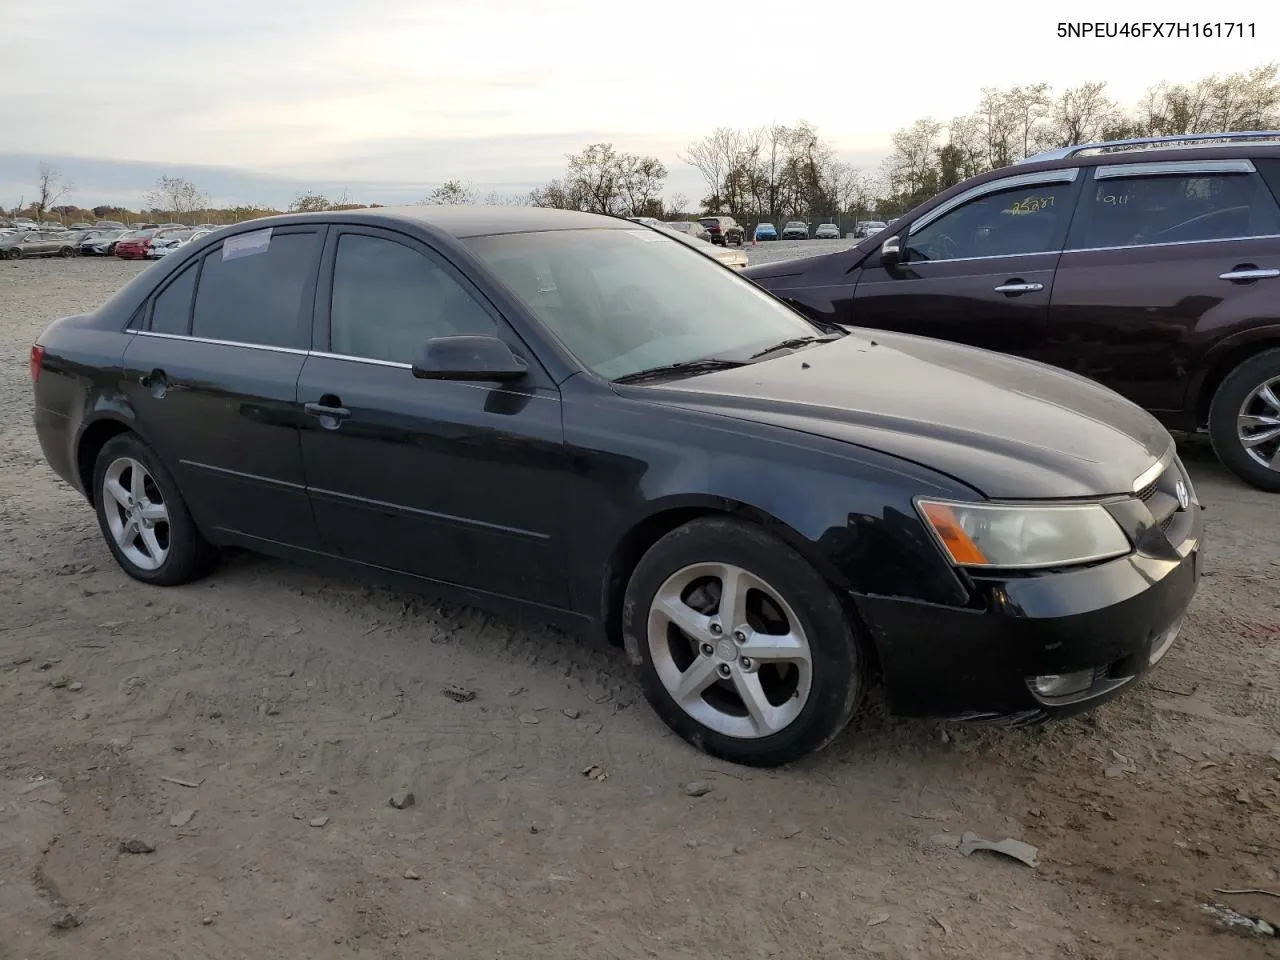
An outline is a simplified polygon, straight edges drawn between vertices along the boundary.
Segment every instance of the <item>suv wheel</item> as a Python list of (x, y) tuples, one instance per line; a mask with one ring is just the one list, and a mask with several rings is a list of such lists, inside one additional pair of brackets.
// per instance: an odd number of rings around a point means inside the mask
[(629, 646), (639, 652), (644, 695), (661, 718), (687, 742), (723, 760), (755, 766), (777, 766), (827, 746), (850, 722), (864, 690), (864, 667), (856, 634), (837, 594), (799, 554), (759, 526), (731, 519), (710, 518), (691, 521), (659, 540), (643, 555), (627, 586), (622, 624)]
[(1254, 486), (1270, 492), (1280, 492), (1280, 349), (1269, 349), (1243, 362), (1226, 376), (1214, 394), (1209, 417), (1209, 433), (1216, 454), (1227, 467)]

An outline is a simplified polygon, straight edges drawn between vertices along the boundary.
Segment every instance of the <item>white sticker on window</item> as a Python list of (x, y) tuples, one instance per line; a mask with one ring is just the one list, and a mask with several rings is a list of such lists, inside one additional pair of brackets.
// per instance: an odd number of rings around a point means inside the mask
[(672, 239), (663, 236), (655, 231), (649, 230), (626, 230), (627, 234), (646, 242), (660, 242)]
[(227, 261), (249, 256), (265, 253), (269, 248), (273, 228), (267, 228), (229, 238), (223, 242), (222, 255), (221, 260)]

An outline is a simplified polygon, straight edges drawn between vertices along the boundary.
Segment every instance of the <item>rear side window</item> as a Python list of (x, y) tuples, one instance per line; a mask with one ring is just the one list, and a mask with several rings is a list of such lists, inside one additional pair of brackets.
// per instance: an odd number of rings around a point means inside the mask
[(1274, 199), (1256, 174), (1215, 174), (1105, 178), (1086, 185), (1073, 225), (1069, 247), (1081, 249), (1210, 241), (1270, 235), (1280, 232), (1280, 216)]
[(196, 337), (258, 345), (302, 348), (309, 342), (309, 318), (303, 317), (303, 307), (309, 296), (317, 256), (319, 233), (273, 234), (248, 245), (225, 246), (252, 235), (240, 235), (220, 244), (204, 257), (195, 299), (191, 334)]
[(193, 263), (182, 270), (164, 289), (155, 299), (152, 311), (150, 328), (152, 332), (182, 335), (188, 334), (190, 325), (192, 301), (197, 275), (197, 264)]

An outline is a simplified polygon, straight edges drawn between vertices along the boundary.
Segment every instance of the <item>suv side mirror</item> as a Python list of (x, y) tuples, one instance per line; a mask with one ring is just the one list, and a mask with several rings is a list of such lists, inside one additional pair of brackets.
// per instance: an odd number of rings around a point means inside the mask
[(903, 258), (900, 239), (897, 235), (887, 239), (882, 243), (880, 251), (880, 262), (882, 266), (888, 269), (894, 268), (903, 262)]
[(412, 367), (413, 376), (421, 379), (467, 381), (504, 381), (520, 379), (528, 374), (528, 367), (522, 359), (514, 354), (508, 345), (496, 336), (474, 335), (457, 335), (432, 338), (425, 343)]

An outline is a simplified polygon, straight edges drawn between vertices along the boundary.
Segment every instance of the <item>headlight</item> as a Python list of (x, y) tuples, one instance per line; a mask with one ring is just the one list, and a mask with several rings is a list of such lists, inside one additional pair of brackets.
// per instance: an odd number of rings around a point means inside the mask
[(918, 509), (954, 564), (965, 567), (994, 568), (1037, 568), (1070, 565), (1105, 559), (1130, 553), (1132, 547), (1126, 534), (1110, 514), (1099, 504), (1025, 505), (979, 504), (921, 499), (917, 503)]

